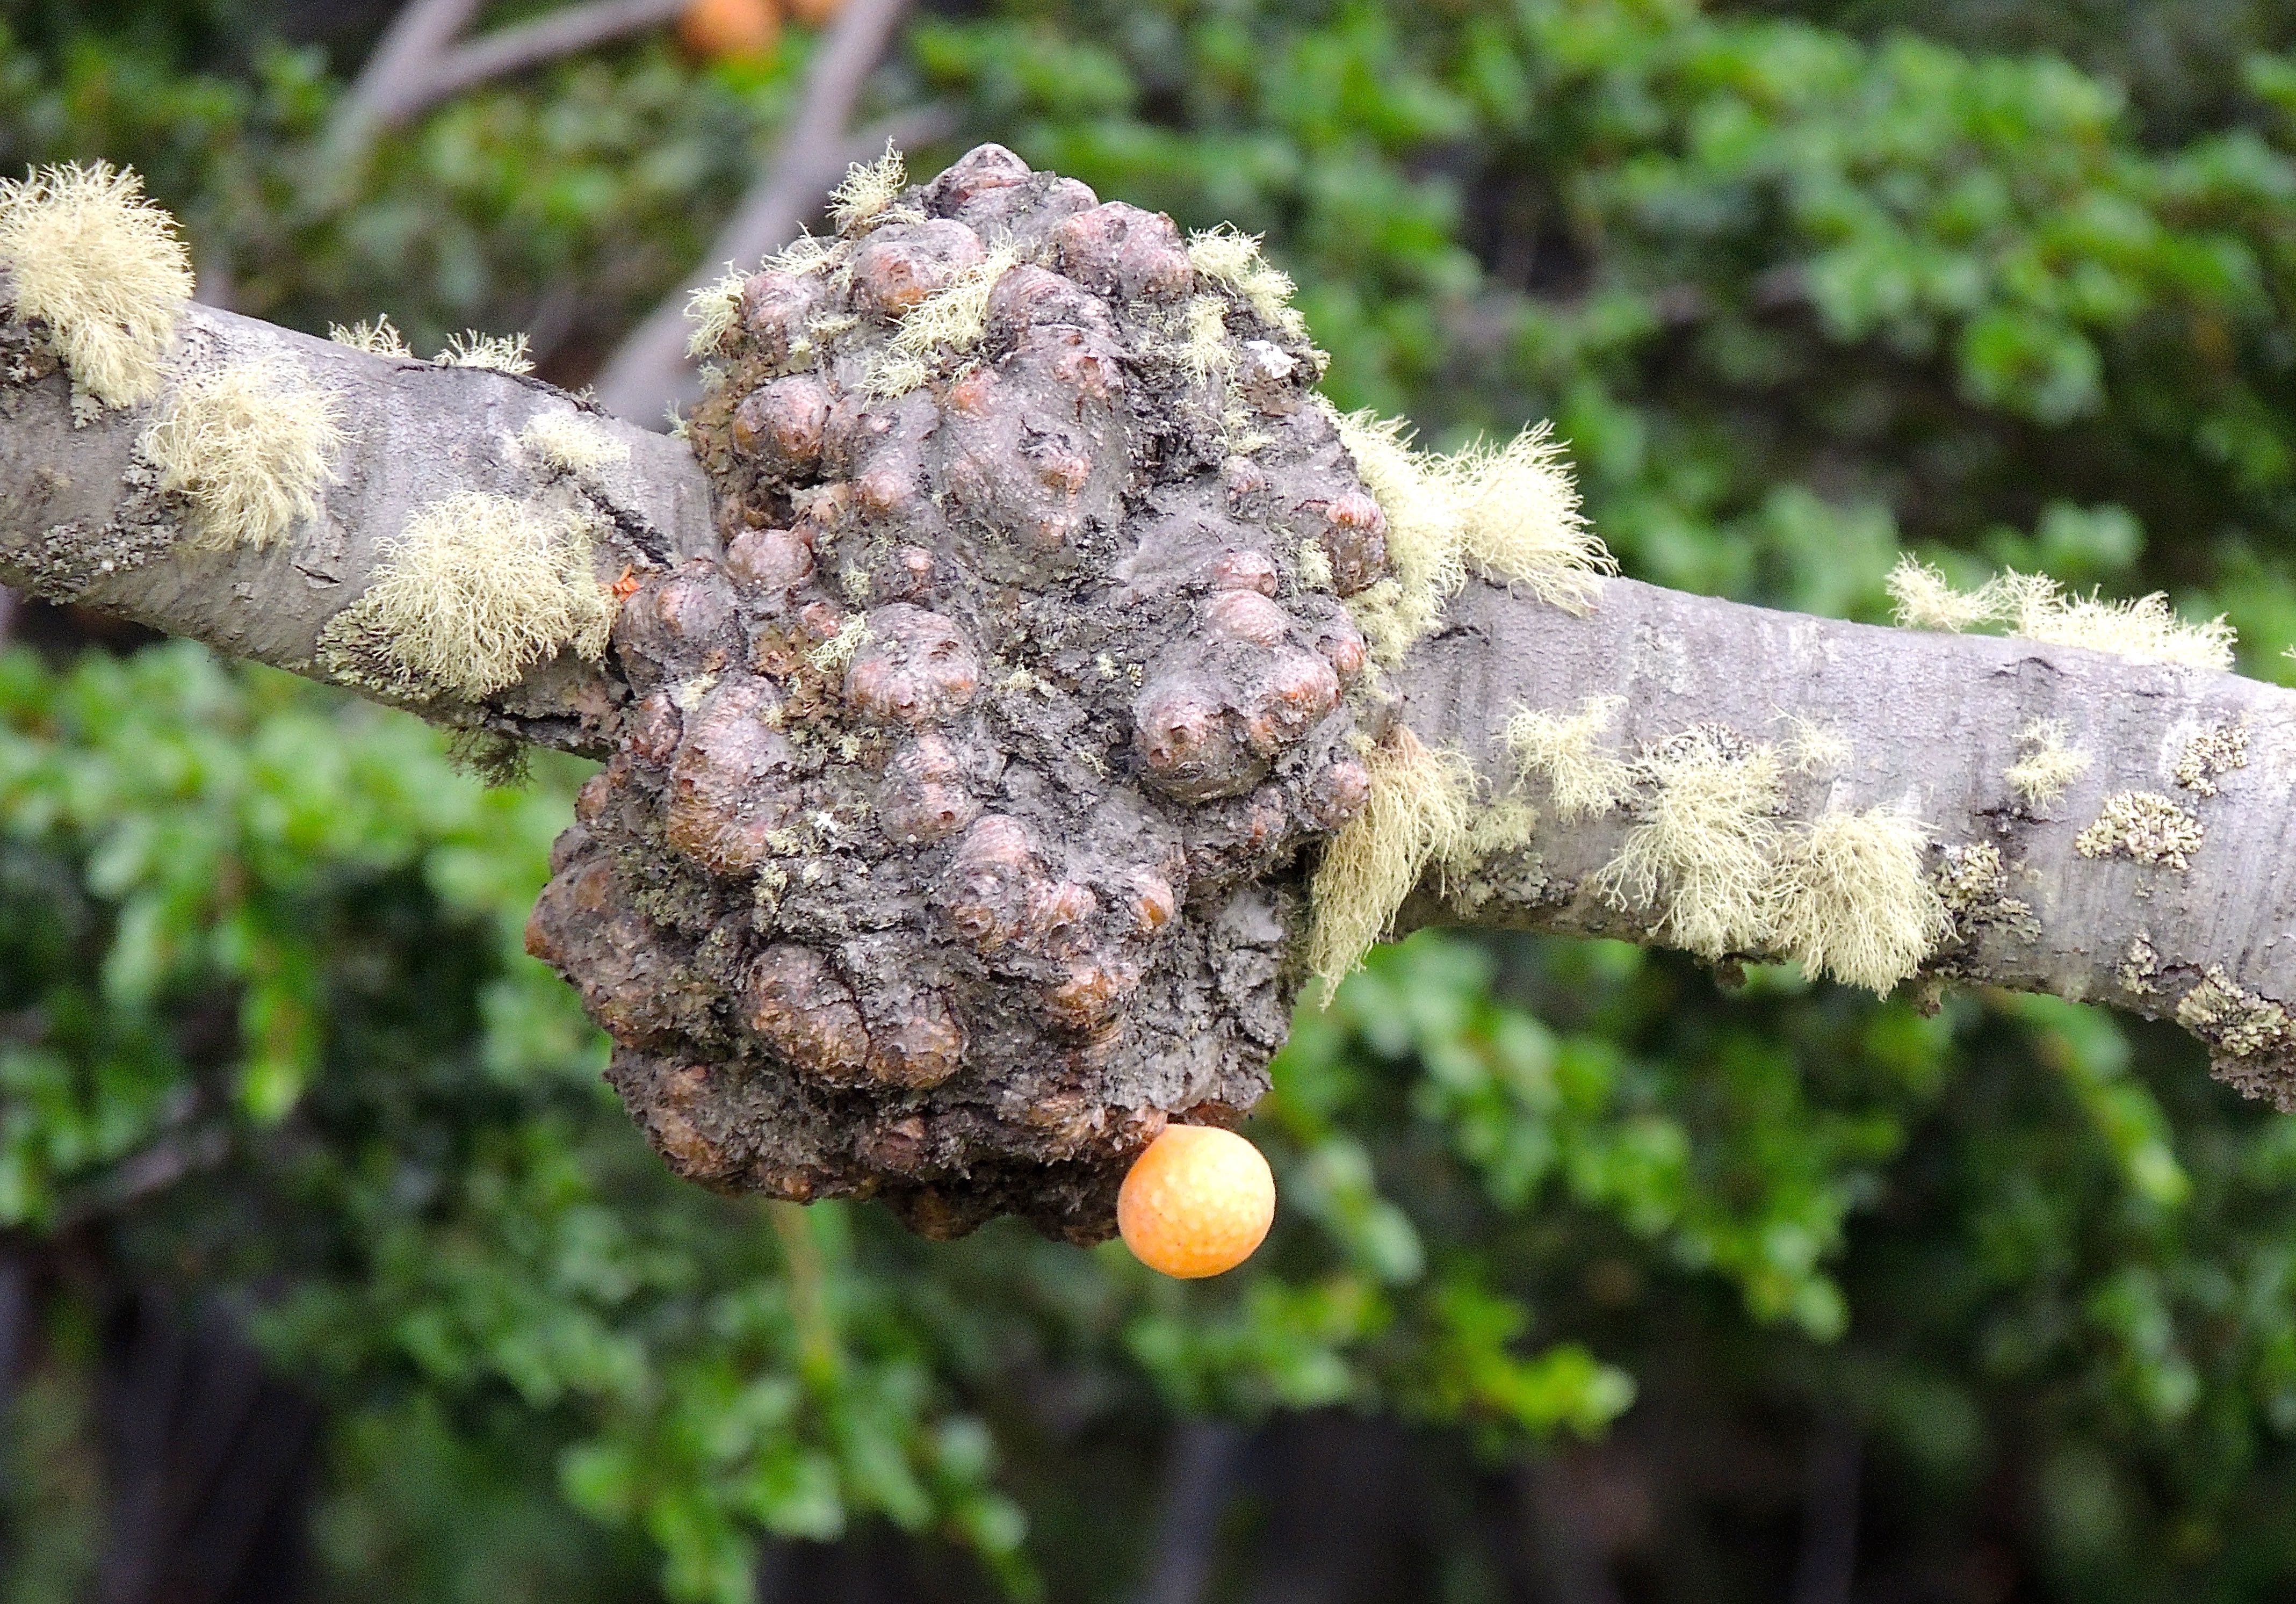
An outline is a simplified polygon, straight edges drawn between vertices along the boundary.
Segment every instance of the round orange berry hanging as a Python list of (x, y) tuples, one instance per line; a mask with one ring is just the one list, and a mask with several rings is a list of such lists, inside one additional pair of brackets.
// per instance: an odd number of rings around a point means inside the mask
[(1219, 1274), (1242, 1263), (1258, 1247), (1271, 1228), (1275, 1186), (1267, 1160), (1246, 1138), (1218, 1126), (1169, 1125), (1136, 1160), (1121, 1185), (1118, 1203), (1118, 1228), (1128, 1248), (1147, 1266), (1176, 1278), (1193, 1279)]

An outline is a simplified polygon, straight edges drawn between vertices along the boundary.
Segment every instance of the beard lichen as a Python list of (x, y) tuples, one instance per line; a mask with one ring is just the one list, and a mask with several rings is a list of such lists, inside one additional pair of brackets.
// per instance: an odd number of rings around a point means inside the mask
[(850, 236), (883, 217), (907, 184), (905, 158), (890, 140), (882, 157), (872, 164), (855, 163), (830, 196), (830, 217), (839, 233)]
[(99, 406), (127, 407), (150, 401), (162, 385), (162, 360), (173, 338), (178, 310), (195, 287), (189, 259), (171, 215), (143, 196), (141, 177), (102, 162), (85, 167), (76, 163), (37, 168), (25, 179), (0, 182), (0, 265), (9, 274), (8, 295), (16, 317), (45, 324), (47, 338), (70, 374), (78, 396), (84, 395)]
[(1308, 970), (1322, 980), (1326, 1002), (1344, 977), (1358, 965), (1365, 952), (1387, 933), (1398, 909), (1431, 864), (1467, 851), (1476, 823), (1474, 774), (1457, 754), (1430, 749), (1406, 727), (1398, 727), (1364, 757), (1370, 784), (1365, 806), (1328, 843), (1312, 884), (1313, 924), (1308, 937)]
[(1860, 811), (1827, 813), (1786, 839), (1775, 889), (1775, 940), (1800, 960), (1806, 970), (1884, 994), (1911, 975), (1953, 930), (1944, 903), (1924, 872), (1927, 835), (1919, 822), (1895, 807), (1877, 806)]
[(1644, 791), (1632, 806), (1636, 820), (1616, 855), (1596, 874), (1596, 886), (1620, 909), (1654, 908), (1660, 912), (1655, 930), (1709, 962), (1766, 948), (1775, 929), (1774, 870), (1781, 835), (1775, 816), (1783, 802), (1783, 771), (1774, 747), (1748, 741), (1720, 724), (1698, 724), (1645, 749), (1636, 767)]
[(577, 476), (595, 473), (607, 467), (627, 462), (632, 454), (628, 444), (608, 432), (602, 425), (574, 409), (537, 413), (522, 430), (520, 438), (545, 468), (556, 473)]
[(1391, 666), (1439, 623), (1445, 602), (1464, 587), (1471, 569), (1500, 584), (1520, 586), (1538, 600), (1576, 612), (1590, 605), (1602, 577), (1616, 571), (1616, 564), (1583, 518), (1578, 495), (1544, 422), (1500, 447), (1477, 444), (1448, 456), (1421, 453), (1411, 446), (1407, 424), (1363, 412), (1333, 416), (1341, 440), (1384, 518), (1389, 574), (1348, 599), (1350, 610), (1377, 659)]
[(1265, 260), (1259, 236), (1244, 234), (1226, 225), (1192, 234), (1186, 251), (1197, 275), (1223, 286), (1249, 306), (1261, 320), (1294, 339), (1305, 338), (1305, 322), (1291, 303), (1297, 288), (1289, 275)]
[(898, 317), (892, 334), (863, 379), (865, 392), (878, 399), (893, 399), (918, 387), (934, 373), (962, 364), (980, 345), (987, 332), (988, 299), (999, 281), (1024, 259), (1017, 249), (1008, 244), (992, 249), (983, 258), (958, 271), (945, 286), (931, 293)]
[(2070, 784), (2088, 770), (2092, 761), (2088, 753), (2069, 747), (2065, 724), (2056, 719), (2033, 719), (2020, 731), (2017, 739), (2021, 751), (2019, 759), (2004, 772), (2004, 779), (2029, 811), (2037, 811), (2061, 799)]
[(527, 334), (489, 335), (472, 330), (449, 337), (446, 346), (431, 359), (436, 365), (488, 369), (515, 375), (529, 374), (534, 367)]
[(348, 326), (339, 323), (330, 323), (328, 337), (332, 342), (377, 356), (393, 358), (412, 358), (413, 353), (401, 334), (387, 315), (380, 315), (373, 320), (364, 320)]
[(2068, 593), (2048, 576), (2005, 570), (1972, 592), (1958, 591), (1938, 569), (1906, 556), (1889, 577), (1888, 585), (1901, 627), (1959, 633), (1990, 624), (2013, 636), (2045, 643), (2080, 647), (2137, 660), (2228, 671), (2233, 665), (2234, 632), (2223, 616), (2199, 624), (2177, 616), (2161, 592), (2123, 602)]
[(346, 682), (413, 700), (480, 700), (516, 683), (529, 667), (564, 649), (594, 662), (602, 658), (616, 612), (614, 593), (592, 573), (592, 544), (571, 513), (554, 511), (510, 497), (472, 491), (418, 509), (399, 536), (385, 543), (374, 577), (363, 595), (332, 619), (320, 635), (322, 661)]
[(1519, 707), (1504, 727), (1501, 739), (1521, 780), (1537, 776), (1546, 783), (1552, 806), (1558, 818), (1570, 822), (1611, 811), (1631, 792), (1634, 776), (1628, 764), (1600, 746), (1599, 740), (1627, 704), (1622, 695), (1601, 695), (1587, 697), (1570, 716)]
[(159, 490), (182, 497), (191, 509), (189, 545), (196, 551), (266, 547), (285, 536), (297, 520), (317, 515), (320, 487), (333, 477), (331, 460), (343, 436), (332, 402), (285, 360), (265, 359), (228, 366), (181, 381), (162, 399), (140, 442), (143, 454), (160, 471)]

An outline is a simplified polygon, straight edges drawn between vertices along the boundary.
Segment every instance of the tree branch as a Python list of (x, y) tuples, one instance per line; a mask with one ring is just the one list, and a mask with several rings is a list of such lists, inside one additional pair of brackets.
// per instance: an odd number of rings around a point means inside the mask
[[(76, 602), (319, 679), (339, 679), (318, 644), (327, 624), (367, 588), (387, 548), (420, 508), (471, 492), (513, 498), (609, 531), (598, 554), (604, 580), (629, 563), (642, 569), (716, 547), (707, 481), (682, 444), (597, 416), (591, 424), (629, 452), (627, 459), (578, 476), (554, 471), (521, 436), (540, 414), (574, 415), (573, 399), (536, 381), (488, 370), (380, 356), (189, 304), (181, 310), (169, 394), (230, 367), (291, 372), (324, 399), (346, 429), (318, 516), (301, 520), (277, 543), (207, 551), (189, 536), (193, 510), (183, 496), (160, 491), (146, 433), (167, 393), (151, 406), (103, 410), (76, 428), (70, 388), (62, 371), (0, 393), (0, 580), (53, 600)], [(437, 700), (418, 709), (452, 723), (476, 723), (542, 744), (594, 749), (613, 684), (570, 656), (560, 656), (483, 703)]]
[[(756, 183), (719, 232), (702, 266), (712, 273), (722, 264), (752, 265), (791, 240), (851, 163), (875, 156), (889, 138), (898, 144), (924, 142), (942, 135), (955, 120), (946, 109), (926, 108), (901, 114), (855, 137), (847, 132), (855, 104), (908, 8), (909, 0), (849, 0), (810, 69), (805, 93)], [(651, 426), (658, 423), (667, 408), (693, 393), (686, 356), (685, 291), (682, 290), (661, 302), (625, 340), (607, 363), (594, 387), (603, 405), (621, 417)]]
[(397, 100), (383, 126), (395, 126), (467, 89), (669, 22), (684, 10), (687, 0), (594, 0), (498, 29), (458, 47), (437, 61), (431, 70)]
[[(1624, 757), (1703, 723), (1784, 743), (1799, 718), (1848, 742), (1847, 760), (1789, 781), (1786, 813), (1800, 816), (1884, 806), (1907, 809), (1949, 857), (1982, 845), (1999, 853), (1999, 885), (1972, 886), (1957, 916), (1948, 971), (1966, 978), (2167, 1017), (2212, 970), (2256, 999), (2206, 995), (2184, 1016), (2206, 1039), (2245, 1025), (2272, 1037), (2265, 1055), (2222, 1064), (2235, 1080), (2284, 1079), (2292, 1039), (2273, 1019), (2296, 994), (2296, 813), (2287, 803), (2296, 764), (2296, 693), (2235, 675), (2012, 639), (1923, 633), (1808, 618), (1613, 579), (1585, 617), (1573, 617), (1478, 581), (1450, 608), (1447, 628), (1420, 645), (1399, 676), (1406, 722), (1428, 746), (1462, 752), (1496, 789), (1513, 785), (1501, 729), (1516, 709), (1568, 712), (1595, 695), (1625, 699), (1604, 742)], [(1652, 941), (1655, 913), (1607, 896), (1600, 875), (1636, 820), (1618, 809), (1578, 822), (1545, 819), (1530, 863), (1424, 885), (1405, 912), (1403, 926), (1468, 923)], [(2077, 843), (2120, 793), (2158, 796), (2194, 818), (2202, 837), (2185, 870), (2115, 851), (2092, 857)], [(2053, 803), (2030, 806), (2005, 777), (2030, 748), (2020, 735), (2053, 719), (2088, 765)], [(2213, 796), (2179, 784), (2176, 772), (2195, 742), (2219, 730), (2245, 731), (2245, 767), (2204, 778)], [(2198, 1018), (2215, 1004), (2227, 1022)]]
[(333, 115), (321, 143), (332, 164), (346, 163), (380, 131), (405, 115), (401, 108), (414, 102), (437, 62), (480, 9), (485, 0), (409, 0), (394, 19)]
[(937, 1234), (1010, 1210), (1079, 1240), (1106, 1234), (1123, 1169), (1168, 1118), (1229, 1118), (1263, 1093), (1311, 938), (1318, 964), (1341, 969), (1432, 863), (1398, 922), (1515, 926), (1685, 946), (1712, 962), (1782, 958), (1874, 987), (1962, 978), (2170, 1016), (2208, 1042), (2226, 1080), (2294, 1102), (2296, 694), (2230, 675), (2023, 641), (1876, 629), (1597, 578), (1568, 487), (1538, 440), (1438, 464), (1319, 402), (1305, 328), (1240, 238), (1201, 237), (985, 145), (927, 184), (858, 201), (816, 259), (753, 281), (715, 338), (725, 376), (688, 420), (688, 444), (596, 421), (545, 384), (322, 343), (205, 307), (181, 308), (152, 404), (108, 411), (67, 387), (60, 351), (123, 383), (111, 323), (0, 327), (0, 581), (29, 587), (523, 740), (602, 753), (528, 933), (616, 1040), (612, 1080), (681, 1174), (791, 1199), (877, 1194)]

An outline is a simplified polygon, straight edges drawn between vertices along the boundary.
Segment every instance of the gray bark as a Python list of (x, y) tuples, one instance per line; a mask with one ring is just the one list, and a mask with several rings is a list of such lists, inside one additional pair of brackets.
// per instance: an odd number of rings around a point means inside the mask
[[(1400, 675), (1406, 720), (1430, 747), (1456, 749), (1498, 790), (1513, 782), (1498, 731), (1516, 708), (1568, 712), (1594, 694), (1627, 698), (1609, 741), (1624, 757), (1697, 723), (1719, 723), (1754, 739), (1783, 740), (1794, 716), (1847, 739), (1853, 755), (1837, 770), (1797, 778), (1789, 789), (1792, 814), (1898, 805), (1924, 822), (1939, 849), (1989, 842), (2002, 854), (2007, 899), (1964, 921), (1947, 968), (1969, 979), (2113, 1005), (2150, 1017), (2168, 1016), (2211, 967), (2260, 1001), (2226, 1011), (2269, 1035), (2269, 1012), (2296, 995), (2296, 813), (2287, 803), (2296, 768), (2296, 693), (2231, 674), (2140, 662), (2078, 648), (1884, 628), (1766, 610), (1622, 580), (1607, 581), (1595, 607), (1579, 618), (1474, 582)], [(1543, 821), (1535, 863), (1467, 917), (1476, 923), (1649, 941), (1652, 912), (1619, 906), (1594, 883), (1635, 821), (1619, 811), (1573, 824)], [(2203, 839), (2185, 870), (2122, 855), (2083, 856), (2074, 843), (2116, 792), (2160, 794), (2197, 817)], [(2092, 760), (2058, 801), (2028, 808), (2003, 776), (2021, 754), (2018, 735), (2037, 719), (2062, 720), (2070, 746)], [(2246, 766), (2212, 776), (2213, 797), (2179, 785), (2175, 771), (2193, 741), (2223, 726), (2247, 732)], [(1456, 888), (1429, 883), (1405, 911), (1404, 925), (1463, 923)], [(2269, 1075), (2279, 1039), (2254, 1063), (2222, 1063), (2230, 1076)]]
[[(268, 547), (201, 552), (185, 541), (185, 505), (155, 489), (156, 475), (140, 446), (153, 409), (107, 410), (75, 427), (69, 382), (61, 370), (0, 391), (0, 581), (48, 599), (73, 602), (315, 678), (332, 678), (316, 649), (321, 630), (365, 588), (383, 546), (421, 506), (463, 492), (584, 497), (616, 532), (599, 559), (610, 581), (624, 564), (651, 569), (716, 546), (708, 481), (679, 442), (593, 413), (592, 421), (630, 446), (631, 457), (584, 484), (545, 484), (515, 438), (536, 414), (575, 405), (554, 387), (505, 372), (376, 356), (195, 304), (180, 314), (176, 382), (235, 363), (283, 359), (330, 399), (347, 430), (321, 513)], [(421, 709), (446, 723), (482, 725), (540, 744), (603, 751), (608, 679), (569, 659), (554, 660), (483, 706), (437, 703)], [(20, 328), (9, 331), (14, 351), (29, 349)]]

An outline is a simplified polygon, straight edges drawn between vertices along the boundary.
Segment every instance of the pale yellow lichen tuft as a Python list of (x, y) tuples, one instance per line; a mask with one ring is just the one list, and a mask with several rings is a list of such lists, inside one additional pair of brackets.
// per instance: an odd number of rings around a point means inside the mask
[(1555, 814), (1566, 822), (1607, 812), (1630, 795), (1634, 774), (1629, 765), (1597, 744), (1600, 737), (1627, 704), (1624, 696), (1590, 696), (1570, 716), (1521, 707), (1509, 717), (1501, 736), (1520, 778), (1536, 775), (1546, 781)]
[(37, 169), (26, 179), (0, 182), (0, 265), (9, 274), (9, 293), (17, 317), (41, 322), (78, 389), (101, 405), (125, 407), (145, 403), (161, 388), (161, 361), (173, 337), (178, 309), (193, 291), (193, 275), (172, 216), (144, 197), (140, 176), (101, 162), (86, 168), (75, 163)]
[(1774, 926), (1773, 873), (1780, 837), (1774, 817), (1782, 798), (1783, 770), (1774, 748), (1749, 742), (1721, 726), (1700, 725), (1645, 751), (1637, 768), (1649, 793), (1636, 803), (1636, 820), (1616, 856), (1598, 872), (1594, 881), (1620, 908), (1657, 908), (1658, 926), (1676, 945), (1710, 960), (1766, 949)]
[(1407, 424), (1364, 412), (1333, 417), (1342, 443), (1385, 517), (1390, 575), (1349, 600), (1350, 610), (1375, 656), (1391, 666), (1439, 621), (1444, 603), (1464, 587), (1471, 565), (1496, 582), (1523, 587), (1539, 600), (1576, 611), (1588, 604), (1603, 576), (1615, 571), (1615, 563), (1585, 523), (1571, 481), (1543, 422), (1498, 449), (1478, 444), (1447, 457), (1423, 454), (1411, 447)]
[(1323, 981), (1325, 1002), (1369, 947), (1389, 932), (1396, 912), (1431, 864), (1467, 852), (1476, 821), (1473, 773), (1456, 754), (1431, 751), (1406, 728), (1400, 728), (1365, 756), (1371, 787), (1365, 806), (1328, 844), (1310, 889), (1314, 920), (1308, 941), (1308, 967)]
[(1909, 557), (1902, 559), (1888, 581), (1901, 626), (1959, 632), (1983, 625), (1997, 625), (2013, 636), (2046, 643), (2081, 647), (2134, 659), (2221, 670), (2233, 667), (2234, 632), (2223, 616), (2199, 624), (2177, 617), (2161, 592), (2121, 602), (2068, 594), (2048, 576), (2005, 570), (1973, 592), (1956, 592), (1939, 572)]
[(1234, 364), (1236, 345), (1230, 338), (1226, 321), (1226, 305), (1218, 297), (1201, 295), (1190, 299), (1185, 315), (1185, 336), (1178, 348), (1179, 362), (1199, 382), (1223, 372)]
[(686, 355), (691, 359), (719, 355), (725, 337), (733, 331), (739, 319), (741, 297), (748, 276), (729, 262), (721, 276), (692, 291), (685, 309), (685, 316), (694, 325), (687, 340)]
[(594, 421), (574, 410), (536, 413), (521, 432), (521, 439), (547, 468), (558, 472), (573, 475), (588, 474), (629, 460), (632, 452), (627, 443), (614, 437)]
[(1529, 847), (1536, 839), (1540, 817), (1536, 807), (1517, 798), (1501, 798), (1484, 802), (1473, 809), (1472, 821), (1464, 838), (1439, 861), (1447, 873), (1470, 872), (1488, 859)]
[(807, 659), (814, 667), (826, 671), (841, 670), (848, 665), (860, 646), (872, 639), (865, 615), (855, 613), (848, 616), (834, 634), (814, 649)]
[(960, 361), (976, 349), (986, 334), (988, 301), (997, 282), (1021, 260), (1019, 250), (1006, 244), (991, 250), (982, 260), (959, 272), (947, 285), (922, 300), (900, 318), (877, 362), (873, 363), (863, 384), (869, 394), (890, 399), (922, 384), (934, 364)]
[(834, 239), (802, 231), (794, 240), (763, 261), (762, 270), (801, 275), (808, 275), (826, 272), (840, 261), (840, 242)]
[(297, 520), (317, 514), (319, 488), (333, 477), (331, 460), (343, 435), (332, 401), (308, 383), (299, 370), (283, 360), (265, 359), (224, 368), (182, 381), (164, 397), (139, 445), (143, 454), (160, 471), (159, 489), (182, 496), (191, 505), (189, 547), (199, 550), (226, 550), (243, 545), (262, 548), (284, 537)]
[(1898, 625), (1904, 628), (1958, 633), (1997, 621), (1995, 598), (1986, 591), (1961, 592), (1938, 569), (1910, 556), (1903, 556), (1886, 579)]
[(1855, 753), (1851, 743), (1841, 734), (1801, 716), (1787, 716), (1789, 732), (1785, 748), (1787, 765), (1800, 773), (1816, 773), (1839, 769), (1849, 764)]
[(1319, 542), (1310, 540), (1301, 543), (1295, 558), (1299, 585), (1310, 589), (1328, 591), (1332, 588), (1335, 577), (1328, 552)]
[(504, 336), (486, 335), (473, 330), (449, 337), (447, 346), (432, 360), (437, 365), (489, 369), (513, 374), (527, 374), (534, 369), (526, 333)]
[(1826, 813), (1785, 839), (1774, 887), (1774, 937), (1778, 947), (1799, 960), (1811, 976), (1825, 976), (1883, 994), (1911, 975), (1953, 930), (1946, 907), (1924, 871), (1926, 834), (1919, 822), (1895, 807), (1877, 806), (1861, 811)]
[(364, 320), (349, 326), (331, 323), (328, 336), (331, 341), (380, 356), (411, 359), (413, 354), (401, 334), (386, 314), (371, 321)]
[(2068, 747), (2066, 727), (2061, 720), (2037, 719), (2028, 724), (2017, 735), (2022, 755), (2004, 773), (2005, 780), (2029, 809), (2038, 809), (2060, 800), (2070, 784), (2091, 767), (2091, 757), (2086, 752)]
[(1538, 600), (1578, 613), (1590, 605), (1602, 577), (1616, 571), (1616, 563), (1587, 524), (1577, 491), (1547, 423), (1542, 422), (1498, 448), (1474, 444), (1449, 459), (1448, 478), (1457, 486), (1465, 561), (1493, 580), (1526, 590)]
[(2122, 791), (2107, 798), (2097, 818), (2074, 839), (2077, 852), (2087, 858), (2123, 855), (2141, 863), (2170, 866), (2180, 872), (2189, 870), (2189, 856), (2202, 846), (2203, 833), (2199, 817), (2165, 796), (2154, 792)]
[(905, 158), (890, 140), (882, 156), (873, 163), (854, 163), (831, 195), (830, 217), (840, 234), (851, 235), (883, 214), (907, 184)]
[(382, 549), (377, 573), (363, 595), (329, 623), (320, 640), (329, 666), (358, 683), (422, 699), (448, 696), (477, 700), (515, 683), (529, 667), (564, 649), (594, 661), (603, 655), (618, 607), (612, 593), (592, 572), (591, 540), (572, 517), (509, 497), (472, 491), (424, 505)]
[(1439, 461), (1412, 450), (1407, 422), (1365, 412), (1334, 415), (1334, 423), (1365, 486), (1384, 515), (1389, 575), (1349, 600), (1349, 607), (1374, 654), (1385, 663), (1398, 663), (1411, 644), (1433, 630), (1445, 601), (1464, 587), (1466, 577), (1456, 504), (1439, 472)]
[(2249, 731), (2245, 723), (2218, 723), (2191, 739), (2172, 770), (2177, 785), (2206, 798), (2218, 795), (2217, 778), (2231, 770), (2247, 767)]
[(1303, 338), (1306, 331), (1301, 315), (1290, 304), (1297, 288), (1290, 276), (1264, 259), (1259, 237), (1242, 233), (1226, 225), (1192, 234), (1187, 252), (1195, 274), (1231, 291), (1266, 323), (1293, 338)]

